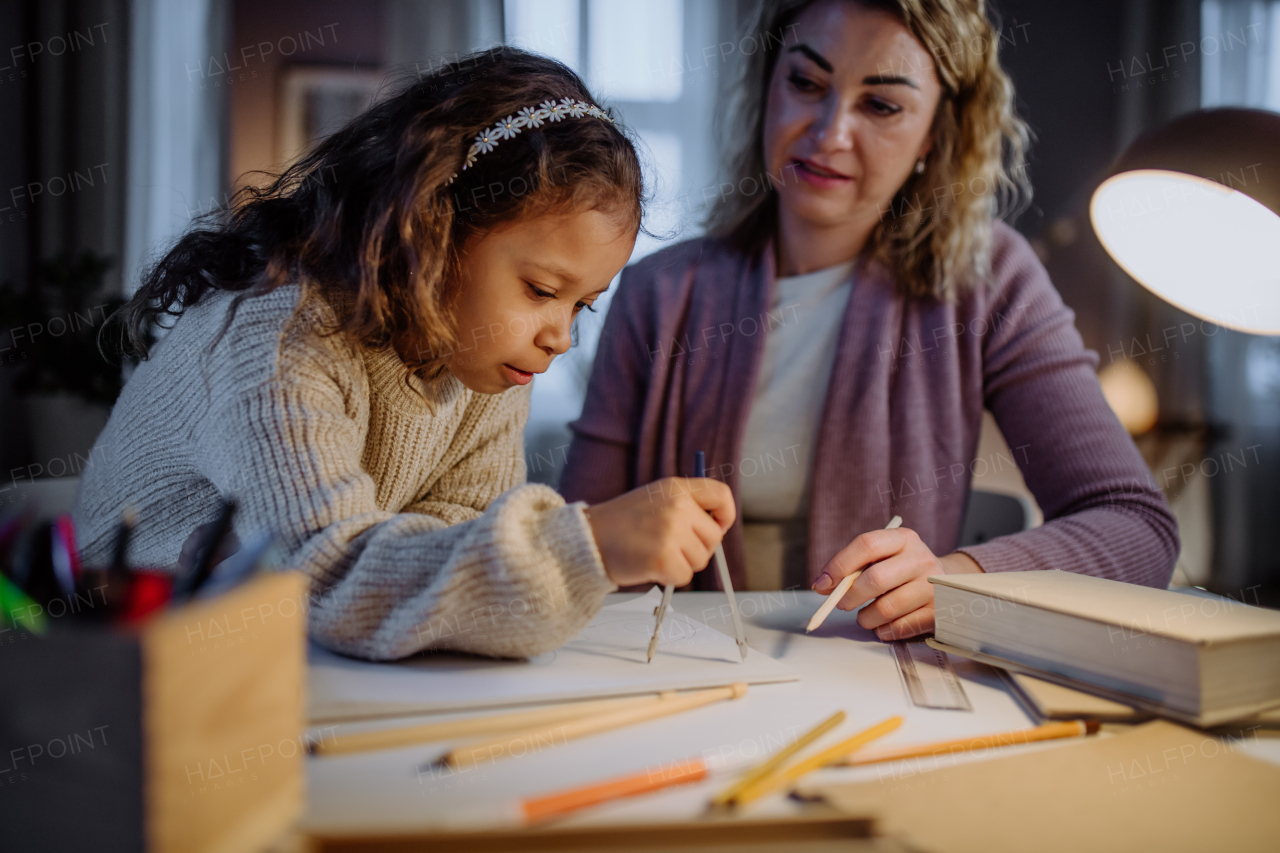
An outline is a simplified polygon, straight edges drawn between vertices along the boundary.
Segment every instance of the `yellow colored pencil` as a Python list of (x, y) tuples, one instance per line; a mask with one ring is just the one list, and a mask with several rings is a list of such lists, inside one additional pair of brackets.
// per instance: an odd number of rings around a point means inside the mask
[(803, 775), (837, 761), (864, 745), (897, 729), (904, 721), (902, 716), (893, 716), (781, 772), (760, 779), (736, 795), (731, 802), (737, 805), (746, 804), (797, 780)]
[(796, 742), (781, 750), (757, 767), (748, 770), (741, 777), (711, 800), (713, 805), (726, 805), (741, 792), (760, 779), (771, 774), (787, 760), (818, 738), (843, 722), (845, 718), (845, 712), (839, 711), (819, 724), (799, 738)]

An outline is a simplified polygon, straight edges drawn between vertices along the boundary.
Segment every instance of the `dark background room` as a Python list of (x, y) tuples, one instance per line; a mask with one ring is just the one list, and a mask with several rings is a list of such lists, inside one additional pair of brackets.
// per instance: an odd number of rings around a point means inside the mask
[[(0, 0), (0, 675), (0, 850), (312, 853), (364, 850), (680, 849), (940, 851), (1276, 849), (1280, 818), (1280, 417), (1280, 0)], [(882, 206), (949, 185), (933, 217)], [(991, 218), (1022, 176), (1035, 195), (1002, 224)], [(813, 455), (748, 481), (771, 448)], [(1158, 185), (1196, 203), (1124, 207)], [(112, 316), (162, 355), (136, 362)], [(807, 36), (761, 48), (787, 20)], [(931, 322), (938, 353), (909, 349)], [(468, 218), (453, 202), (488, 188)], [(1269, 311), (1267, 324), (1233, 314), (1241, 305)], [(678, 349), (698, 325), (707, 352)], [(872, 71), (914, 57), (913, 71)], [(582, 180), (556, 183), (553, 162)]]
[[(657, 196), (648, 213), (648, 230), (671, 242), (697, 234), (706, 201), (716, 193), (714, 106), (740, 60), (732, 39), (749, 4), (727, 0), (658, 3), (364, 0), (358, 2), (55, 2), (5, 3), (0, 24), (7, 50), (0, 76), (3, 135), (0, 276), (10, 294), (41, 287), (72, 302), (41, 315), (11, 295), (4, 302), (0, 437), (0, 505), (14, 504), (23, 490), (37, 490), (50, 510), (66, 506), (121, 383), (121, 368), (98, 355), (93, 337), (110, 309), (135, 289), (141, 270), (196, 217), (218, 207), (375, 97), (386, 76), (419, 73), (448, 57), (503, 40), (557, 56), (580, 71), (644, 139)], [(1034, 204), (1014, 223), (1039, 252), (1089, 348), (1098, 352), (1103, 383), (1177, 515), (1183, 544), (1174, 583), (1198, 585), (1252, 603), (1277, 601), (1280, 591), (1276, 513), (1280, 509), (1275, 448), (1280, 440), (1280, 344), (1204, 323), (1162, 303), (1126, 276), (1103, 252), (1088, 223), (1088, 197), (1117, 154), (1142, 131), (1201, 106), (1280, 107), (1280, 14), (1273, 4), (1204, 0), (1050, 3), (1003, 0), (1000, 54), (1016, 85), (1019, 108), (1037, 135), (1029, 158)], [(568, 445), (567, 423), (580, 406), (601, 315), (583, 320), (579, 345), (538, 383), (526, 439), (529, 479), (554, 484)], [(973, 466), (975, 488), (1021, 496), (1038, 512), (990, 418), (978, 456), (1003, 463)], [(665, 240), (642, 237), (635, 259), (662, 246)], [(680, 46), (729, 44), (697, 56)]]

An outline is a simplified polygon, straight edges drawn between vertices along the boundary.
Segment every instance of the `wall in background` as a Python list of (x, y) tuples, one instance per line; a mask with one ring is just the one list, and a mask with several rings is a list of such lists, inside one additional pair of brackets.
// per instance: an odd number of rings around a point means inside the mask
[[(127, 181), (127, 121), (130, 8), (126, 0), (48, 0), (42, 3), (0, 3), (0, 142), (0, 279), (26, 288), (37, 274), (39, 262), (63, 253), (89, 251), (112, 262), (105, 279), (107, 292), (119, 291), (122, 279)], [(20, 363), (31, 335), (56, 334), (60, 328), (36, 321), (16, 337), (12, 328), (0, 329), (0, 488), (30, 473), (68, 470), (67, 459), (74, 467), (76, 451), (85, 454), (105, 420), (105, 411), (66, 399), (18, 398), (12, 388), (13, 366)]]
[(333, 66), (343, 68), (381, 68), (388, 58), (385, 33), (386, 4), (378, 0), (355, 2), (351, 0), (279, 0), (270, 3), (259, 0), (235, 0), (232, 21), (231, 55), (238, 69), (235, 83), (229, 87), (228, 175), (231, 188), (264, 182), (265, 176), (251, 174), (257, 170), (278, 171), (284, 164), (279, 156), (278, 117), (281, 108), (282, 71), (289, 65)]
[[(718, 48), (742, 38), (752, 0), (659, 0), (638, 6), (601, 0), (315, 0), (204, 0), (174, 5), (161, 0), (31, 0), (0, 4), (0, 125), (12, 131), (0, 136), (0, 209), (0, 257), (0, 280), (29, 281), (36, 261), (56, 251), (89, 249), (118, 259), (108, 278), (109, 290), (130, 290), (142, 257), (163, 247), (193, 217), (225, 201), (247, 171), (281, 167), (279, 131), (284, 73), (288, 68), (377, 69), (410, 76), (467, 50), (506, 40), (555, 54), (579, 70), (640, 135), (657, 198), (647, 224), (670, 241), (697, 234), (704, 192), (715, 185), (714, 105), (737, 71), (738, 54)], [(1163, 57), (1168, 45), (1201, 44), (1202, 6), (1198, 0), (1086, 0), (1071, 4), (1000, 0), (1002, 56), (1018, 91), (1019, 107), (1038, 135), (1030, 163), (1036, 204), (1015, 223), (1042, 255), (1088, 346), (1099, 352), (1104, 365), (1139, 356), (1158, 389), (1165, 425), (1195, 425), (1218, 419), (1223, 430), (1209, 456), (1260, 443), (1262, 456), (1280, 444), (1280, 415), (1267, 405), (1280, 394), (1280, 358), (1272, 341), (1194, 334), (1154, 361), (1134, 344), (1188, 321), (1123, 275), (1102, 253), (1083, 213), (1090, 193), (1114, 157), (1136, 134), (1201, 103), (1201, 57), (1179, 50), (1176, 62)], [(1237, 587), (1280, 571), (1265, 521), (1280, 508), (1280, 475), (1259, 464), (1246, 475), (1211, 478), (1216, 520), (1231, 548), (1216, 557)], [(530, 436), (530, 477), (554, 482), (565, 451), (564, 421), (576, 411), (603, 313), (583, 322), (582, 345), (539, 382)], [(7, 373), (0, 373), (0, 474), (40, 462), (32, 440), (32, 404), (13, 398)], [(1274, 30), (1277, 4), (1209, 0), (1220, 27), (1248, 26), (1259, 13)], [(1229, 103), (1235, 89), (1221, 75), (1261, 60), (1247, 49), (1220, 59), (1210, 72), (1216, 99)], [(71, 172), (94, 172), (96, 184), (60, 195), (25, 192)], [(95, 44), (55, 55), (55, 36), (92, 31)], [(73, 445), (90, 439), (56, 428), (43, 437)], [(96, 430), (90, 420), (64, 416), (64, 423)], [(681, 21), (676, 41), (664, 19)], [(180, 172), (163, 173), (165, 155)], [(609, 40), (621, 28), (630, 38)]]

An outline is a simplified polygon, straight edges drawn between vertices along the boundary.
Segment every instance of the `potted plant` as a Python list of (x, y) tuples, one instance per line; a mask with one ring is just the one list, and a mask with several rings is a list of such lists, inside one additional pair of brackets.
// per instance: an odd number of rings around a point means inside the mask
[(99, 347), (99, 334), (107, 318), (126, 301), (121, 296), (102, 294), (103, 278), (112, 261), (87, 250), (75, 255), (63, 253), (41, 262), (28, 288), (19, 288), (10, 283), (0, 284), (0, 368), (10, 374), (15, 394), (26, 399), (32, 454), (31, 476), (65, 476), (79, 473), (123, 386), (122, 357), (119, 347)]

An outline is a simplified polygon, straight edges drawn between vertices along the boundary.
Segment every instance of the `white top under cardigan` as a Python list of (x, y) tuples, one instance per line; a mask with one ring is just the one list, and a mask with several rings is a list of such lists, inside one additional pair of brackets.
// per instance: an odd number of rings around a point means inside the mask
[(739, 467), (739, 505), (743, 515), (746, 544), (748, 586), (752, 589), (777, 589), (809, 584), (804, 570), (810, 469), (820, 418), (834, 362), (839, 331), (852, 287), (856, 260), (802, 275), (777, 278), (769, 311), (780, 318), (768, 331), (746, 427)]

